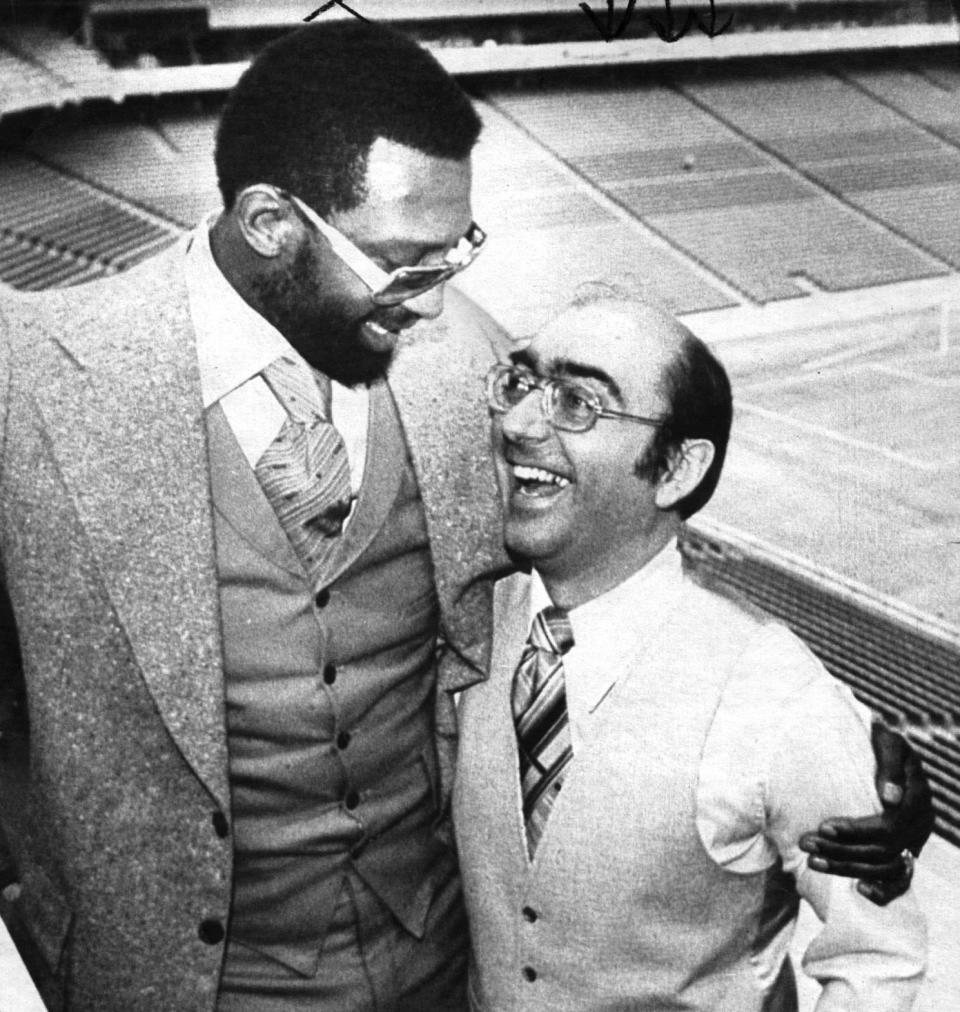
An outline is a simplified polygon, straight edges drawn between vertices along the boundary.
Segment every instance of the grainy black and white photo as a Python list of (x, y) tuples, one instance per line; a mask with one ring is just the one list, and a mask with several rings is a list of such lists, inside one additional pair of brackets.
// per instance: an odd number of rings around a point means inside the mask
[(0, 1012), (945, 1012), (960, 1006), (960, 79), (959, 0), (0, 0)]

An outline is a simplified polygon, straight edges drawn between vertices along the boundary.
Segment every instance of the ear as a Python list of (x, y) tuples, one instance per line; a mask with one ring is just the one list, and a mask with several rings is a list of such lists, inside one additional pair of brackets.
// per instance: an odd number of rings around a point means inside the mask
[(240, 231), (249, 247), (260, 256), (270, 258), (278, 257), (293, 236), (298, 235), (302, 226), (288, 201), (284, 200), (274, 188), (265, 184), (255, 184), (245, 188), (236, 196), (233, 211)]
[(695, 490), (705, 476), (714, 458), (715, 450), (713, 443), (705, 439), (691, 439), (684, 441), (678, 451), (672, 456), (668, 471), (659, 479), (655, 494), (655, 502), (658, 508), (666, 510)]

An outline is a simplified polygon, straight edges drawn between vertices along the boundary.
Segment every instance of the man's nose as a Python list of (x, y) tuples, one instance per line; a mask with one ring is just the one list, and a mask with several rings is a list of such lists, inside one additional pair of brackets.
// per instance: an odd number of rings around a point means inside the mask
[(422, 293), (404, 302), (404, 307), (424, 319), (435, 319), (440, 315), (443, 309), (443, 293), (444, 285), (441, 284)]
[(503, 416), (502, 424), (505, 437), (514, 442), (537, 442), (548, 438), (552, 432), (552, 428), (542, 409), (543, 392), (539, 389), (532, 389), (522, 400), (507, 411)]

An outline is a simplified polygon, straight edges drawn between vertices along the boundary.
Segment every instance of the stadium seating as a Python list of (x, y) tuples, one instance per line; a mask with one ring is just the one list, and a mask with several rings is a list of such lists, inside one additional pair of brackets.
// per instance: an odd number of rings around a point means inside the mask
[[(822, 291), (838, 291), (946, 273), (945, 265), (894, 235), (875, 228), (851, 207), (856, 201), (831, 200), (811, 177), (790, 168), (789, 159), (766, 158), (764, 151), (805, 153), (805, 144), (828, 144), (833, 157), (848, 157), (848, 150), (836, 146), (846, 127), (853, 133), (853, 151), (867, 137), (883, 142), (916, 139), (915, 128), (890, 123), (888, 109), (862, 111), (872, 101), (827, 75), (801, 75), (799, 92), (793, 76), (769, 81), (748, 74), (688, 79), (679, 73), (675, 81), (624, 88), (599, 86), (524, 94), (496, 93), (491, 100), (564, 161), (696, 262), (756, 303), (801, 296), (809, 289), (792, 280), (800, 275)], [(831, 102), (841, 109), (832, 120), (822, 118)], [(853, 99), (851, 111), (837, 98)], [(940, 248), (919, 245), (940, 257)], [(863, 125), (878, 124), (871, 134)]]
[(43, 68), (52, 76), (61, 80), (76, 93), (81, 96), (89, 94), (110, 94), (111, 85), (105, 83), (111, 75), (110, 65), (96, 50), (79, 45), (74, 39), (38, 25), (21, 23), (9, 33), (19, 51), (25, 54), (38, 66)]
[(81, 126), (72, 130), (59, 128), (35, 132), (25, 150), (47, 162), (93, 184), (99, 189), (161, 217), (172, 226), (190, 227), (205, 209), (217, 205), (210, 149), (204, 151), (202, 157), (184, 155), (159, 129), (136, 123), (119, 123), (92, 135), (89, 129)]
[(16, 287), (33, 289), (87, 279), (96, 272), (82, 268), (91, 264), (99, 265), (100, 271), (120, 270), (156, 252), (174, 240), (176, 231), (165, 228), (95, 191), (80, 182), (24, 156), (4, 158), (0, 177), (6, 200), (0, 223), (0, 234), (8, 240), (0, 267), (0, 279)]
[[(942, 212), (960, 185), (960, 152), (954, 142), (960, 139), (960, 122), (955, 93), (902, 69), (881, 71), (845, 71), (838, 67), (835, 73), (787, 72), (767, 78), (717, 79), (686, 86), (686, 91), (731, 124), (733, 128), (803, 174), (808, 180), (932, 257), (927, 263), (912, 250), (885, 237), (879, 241), (888, 247), (883, 264), (875, 268), (876, 284), (892, 271), (906, 270), (904, 276), (922, 277), (945, 272), (946, 266), (960, 267), (960, 235)], [(839, 238), (855, 227), (869, 240), (864, 252), (878, 241), (865, 226), (861, 216), (844, 215), (847, 221), (830, 229)], [(840, 290), (862, 282), (835, 276), (833, 263), (823, 265), (833, 282), (825, 287)], [(744, 101), (754, 88), (750, 114), (745, 113)]]
[(942, 132), (956, 140), (956, 132), (960, 125), (960, 111), (957, 104), (957, 93), (960, 89), (960, 74), (955, 67), (939, 65), (931, 60), (931, 67), (918, 66), (913, 73), (904, 73), (902, 69), (890, 70), (863, 69), (845, 72), (845, 78), (898, 113), (908, 116), (915, 122), (923, 125), (938, 133)]
[(61, 106), (69, 95), (69, 90), (64, 83), (44, 69), (17, 53), (0, 33), (0, 115), (36, 105), (47, 105), (55, 107)]

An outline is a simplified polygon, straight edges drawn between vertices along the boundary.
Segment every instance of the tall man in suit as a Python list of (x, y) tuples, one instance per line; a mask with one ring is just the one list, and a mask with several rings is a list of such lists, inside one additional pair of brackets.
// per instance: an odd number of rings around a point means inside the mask
[[(489, 637), (489, 575), (504, 568), (494, 475), (486, 452), (486, 411), (479, 383), (504, 335), (482, 311), (451, 291), (442, 324), (443, 282), (475, 255), (484, 236), (470, 216), (470, 154), (481, 125), (468, 98), (425, 50), (390, 31), (360, 24), (303, 28), (265, 51), (238, 84), (223, 115), (215, 153), (225, 209), (176, 248), (121, 277), (8, 305), (3, 372), (2, 555), (24, 659), (30, 722), (30, 790), (17, 854), (22, 914), (55, 980), (47, 1000), (98, 1012), (143, 1010), (462, 1009), (467, 933), (455, 860), (445, 817), (454, 732), (451, 692), (481, 676)], [(415, 343), (404, 332), (424, 320)]]
[(837, 811), (866, 814), (875, 809), (868, 716), (789, 631), (754, 609), (697, 584), (683, 569), (676, 541), (684, 520), (707, 503), (720, 476), (733, 410), (724, 369), (691, 333), (652, 307), (611, 289), (576, 302), (488, 377), (494, 451), (503, 497), (506, 547), (533, 571), (506, 576), (495, 588), (494, 642), (490, 679), (465, 691), (453, 814), (475, 957), (471, 973), (472, 1009), (493, 1012), (698, 1009), (707, 1012), (796, 1009), (795, 986), (785, 955), (800, 894), (825, 923), (806, 953), (804, 969), (823, 984), (818, 1012), (910, 1010), (926, 957), (924, 924), (910, 892), (882, 908), (871, 903), (848, 881), (810, 869), (799, 843), (803, 830)]
[[(216, 159), (225, 208), (174, 250), (116, 279), (4, 306), (0, 363), (0, 545), (23, 658), (30, 726), (29, 753), (19, 757), (29, 789), (16, 801), (13, 760), (0, 767), (7, 812), (22, 815), (6, 865), (22, 884), (18, 908), (48, 975), (47, 1001), (100, 1012), (154, 1010), (453, 1009), (464, 1004), (466, 929), (446, 815), (455, 728), (450, 694), (483, 676), (489, 654), (491, 582), (506, 567), (481, 383), (505, 336), (492, 320), (452, 290), (441, 320), (442, 283), (469, 263), (484, 240), (470, 210), (470, 154), (480, 126), (469, 100), (428, 54), (382, 26), (354, 23), (305, 27), (264, 50), (232, 92), (219, 130)], [(862, 857), (881, 871), (898, 862), (899, 832), (867, 825), (879, 847)], [(859, 846), (845, 855), (862, 871)]]

